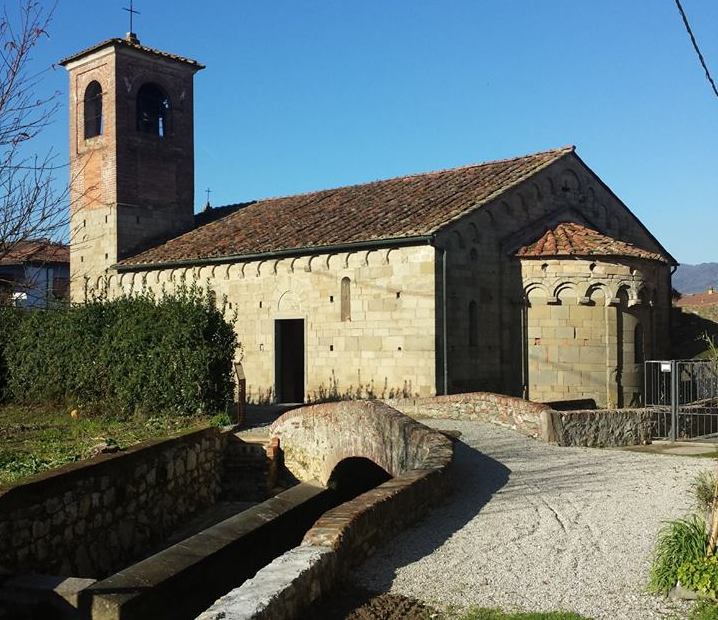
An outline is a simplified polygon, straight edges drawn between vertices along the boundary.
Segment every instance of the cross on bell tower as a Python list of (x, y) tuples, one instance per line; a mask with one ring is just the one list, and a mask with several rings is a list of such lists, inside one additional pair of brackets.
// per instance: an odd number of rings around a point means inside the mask
[(126, 35), (127, 40), (135, 44), (139, 44), (139, 40), (134, 30), (133, 25), (133, 21), (134, 15), (138, 15), (141, 13), (133, 8), (133, 0), (130, 0), (130, 4), (129, 8), (123, 6), (123, 10), (129, 12), (129, 31)]

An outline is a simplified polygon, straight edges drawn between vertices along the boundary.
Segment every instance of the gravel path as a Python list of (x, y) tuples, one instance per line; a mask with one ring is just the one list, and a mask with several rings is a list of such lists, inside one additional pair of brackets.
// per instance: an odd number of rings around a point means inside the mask
[(654, 540), (663, 520), (683, 515), (690, 509), (689, 484), (694, 474), (713, 465), (713, 460), (583, 448), (560, 448), (529, 439), (509, 430), (478, 422), (424, 421), (437, 428), (461, 430), (462, 438), (456, 445), (456, 489), (446, 504), (436, 509), (415, 527), (400, 535), (353, 573), (356, 583), (371, 590), (403, 594), (440, 607), (447, 605), (465, 607), (473, 605), (531, 611), (568, 610), (599, 620), (635, 620), (647, 618), (685, 618), (687, 606), (644, 594)]

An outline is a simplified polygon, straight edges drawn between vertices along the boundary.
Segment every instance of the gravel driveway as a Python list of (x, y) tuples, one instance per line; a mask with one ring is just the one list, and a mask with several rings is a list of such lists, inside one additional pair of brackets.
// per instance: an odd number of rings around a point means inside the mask
[(599, 620), (685, 617), (687, 607), (644, 593), (654, 540), (663, 520), (684, 515), (690, 508), (689, 483), (697, 472), (715, 465), (712, 460), (584, 448), (561, 448), (541, 443), (500, 427), (474, 422), (423, 420), (436, 428), (461, 430), (462, 436), (456, 447), (456, 489), (446, 504), (434, 510), (418, 525), (400, 535), (354, 572), (354, 582), (369, 589), (406, 595), (441, 607), (448, 605), (463, 607), (474, 605), (536, 611), (561, 610), (574, 611)]

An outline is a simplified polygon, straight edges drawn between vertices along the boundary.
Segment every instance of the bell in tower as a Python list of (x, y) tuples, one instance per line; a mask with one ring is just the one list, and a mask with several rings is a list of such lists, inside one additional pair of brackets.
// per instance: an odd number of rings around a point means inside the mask
[(71, 299), (76, 302), (83, 301), (88, 281), (94, 289), (115, 262), (192, 229), (194, 217), (193, 75), (204, 67), (196, 61), (141, 45), (134, 32), (126, 37), (110, 39), (62, 60), (69, 74), (71, 206)]

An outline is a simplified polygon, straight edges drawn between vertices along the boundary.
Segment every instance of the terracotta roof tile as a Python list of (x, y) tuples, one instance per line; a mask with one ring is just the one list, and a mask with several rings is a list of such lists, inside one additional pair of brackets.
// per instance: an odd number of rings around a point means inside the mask
[(204, 225), (154, 248), (122, 261), (119, 266), (132, 266), (256, 254), (430, 235), (445, 225), (487, 202), (574, 150), (571, 146), (515, 158), (303, 194), (257, 201), (219, 220)]
[(64, 66), (75, 60), (108, 46), (123, 47), (133, 49), (171, 60), (195, 66), (199, 70), (206, 67), (195, 60), (142, 45), (137, 41), (133, 41), (126, 38), (111, 38), (94, 45), (63, 59), (58, 62), (59, 65)]
[(523, 258), (553, 257), (562, 256), (618, 256), (633, 257), (664, 262), (669, 262), (667, 258), (657, 253), (646, 250), (627, 242), (615, 239), (580, 224), (571, 222), (564, 222), (547, 231), (535, 241), (518, 249), (516, 255)]
[(707, 306), (718, 305), (718, 290), (714, 289), (708, 289), (710, 290), (699, 293), (682, 295), (681, 298), (674, 301), (674, 305), (678, 307), (688, 307)]
[(69, 247), (66, 245), (49, 241), (45, 239), (39, 239), (35, 240), (26, 240), (4, 246), (0, 245), (0, 265), (18, 265), (28, 263), (42, 264), (49, 263), (69, 263), (70, 258), (69, 253)]

